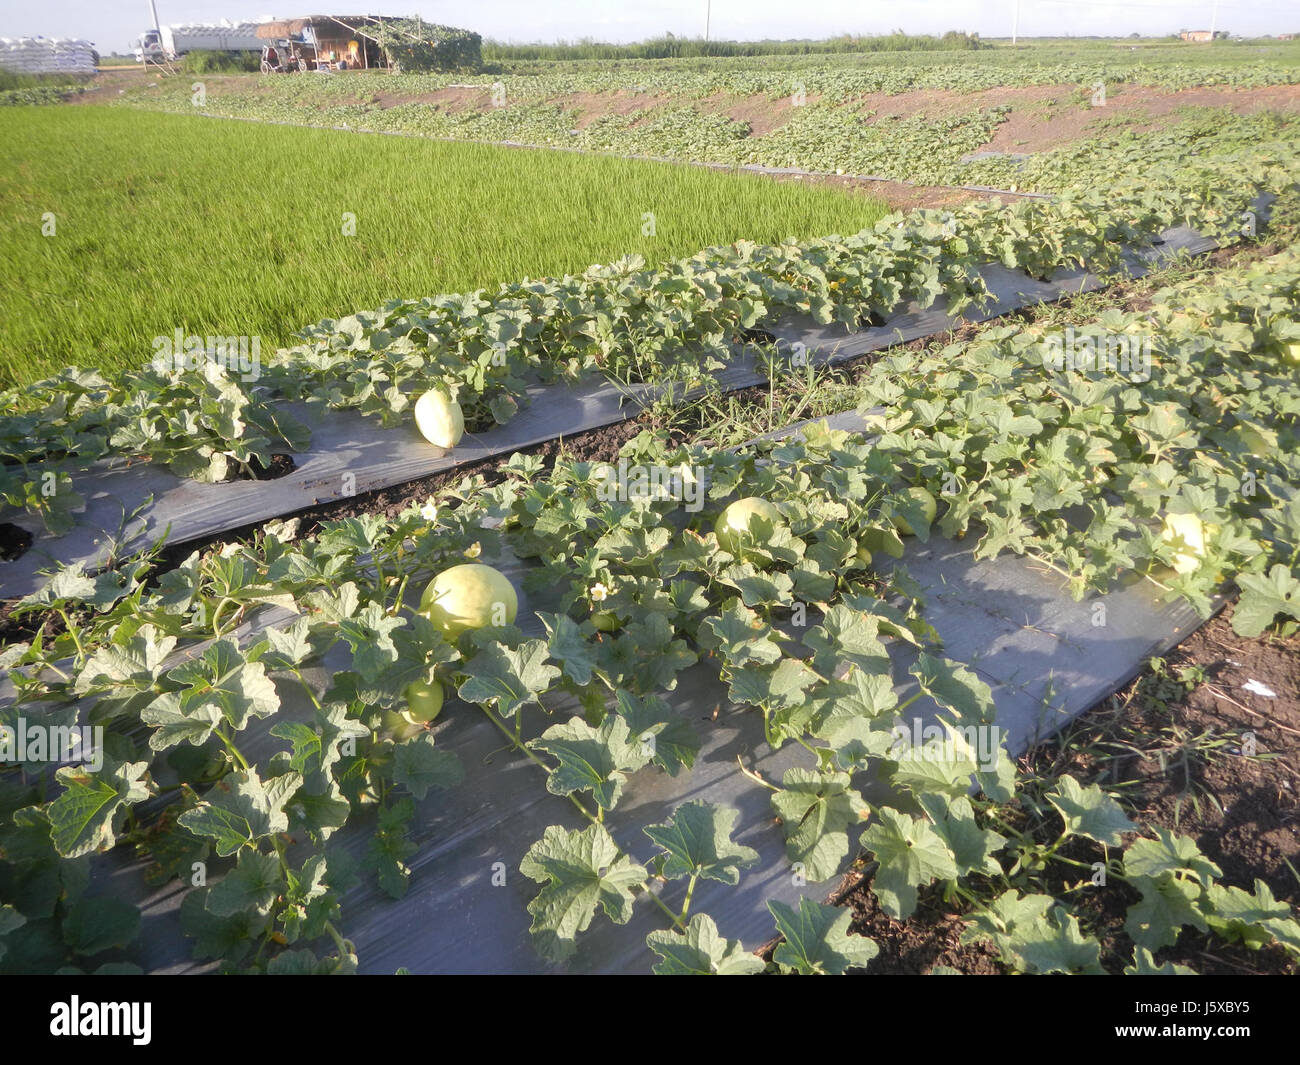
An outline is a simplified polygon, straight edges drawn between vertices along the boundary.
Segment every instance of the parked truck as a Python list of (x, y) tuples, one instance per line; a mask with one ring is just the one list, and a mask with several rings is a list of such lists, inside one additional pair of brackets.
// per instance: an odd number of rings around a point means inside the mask
[(189, 52), (204, 51), (231, 53), (260, 50), (265, 42), (257, 37), (258, 23), (209, 25), (174, 25), (148, 30), (138, 38), (135, 55), (138, 62), (169, 60), (173, 62)]

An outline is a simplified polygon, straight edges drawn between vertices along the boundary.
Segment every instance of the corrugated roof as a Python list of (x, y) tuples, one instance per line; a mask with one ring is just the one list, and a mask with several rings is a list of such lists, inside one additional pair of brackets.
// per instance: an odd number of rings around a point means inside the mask
[(343, 23), (363, 25), (383, 21), (383, 16), (359, 15), (340, 15), (316, 14), (274, 21), (261, 24), (257, 31), (257, 37), (265, 39), (276, 39), (297, 36), (309, 25), (336, 25)]

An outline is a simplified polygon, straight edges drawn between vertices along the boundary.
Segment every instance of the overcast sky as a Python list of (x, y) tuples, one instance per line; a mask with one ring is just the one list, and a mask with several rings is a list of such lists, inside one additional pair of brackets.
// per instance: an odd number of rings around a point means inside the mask
[[(686, 36), (704, 35), (706, 0), (582, 0), (578, 2), (548, 2), (544, 0), (476, 0), (472, 4), (402, 0), (379, 1), (313, 9), (335, 13), (416, 14), (432, 21), (460, 25), (501, 41), (551, 41), (589, 36), (608, 41), (635, 41), (667, 31)], [(820, 0), (816, 4), (776, 0), (712, 0), (711, 36), (720, 39), (819, 38), (841, 33), (885, 33), (897, 28), (917, 34), (959, 29), (996, 37), (1010, 35), (1016, 0)], [(1094, 0), (1021, 0), (1020, 33), (1025, 36), (1163, 34), (1183, 28), (1209, 28), (1213, 0), (1137, 0), (1131, 3), (1099, 3)], [(0, 36), (80, 37), (93, 41), (102, 52), (122, 51), (150, 23), (149, 0), (0, 0)], [(301, 8), (266, 7), (280, 0), (155, 0), (163, 24), (294, 16), (309, 13)], [(1246, 35), (1300, 31), (1300, 0), (1220, 0), (1218, 28)]]

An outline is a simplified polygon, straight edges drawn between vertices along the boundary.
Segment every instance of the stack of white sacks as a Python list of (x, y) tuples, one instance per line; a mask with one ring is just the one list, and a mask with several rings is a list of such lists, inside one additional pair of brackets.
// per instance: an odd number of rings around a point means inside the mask
[(77, 39), (22, 38), (18, 39), (0, 38), (0, 68), (14, 72), (29, 74), (93, 74), (95, 70), (94, 46), (91, 42)]

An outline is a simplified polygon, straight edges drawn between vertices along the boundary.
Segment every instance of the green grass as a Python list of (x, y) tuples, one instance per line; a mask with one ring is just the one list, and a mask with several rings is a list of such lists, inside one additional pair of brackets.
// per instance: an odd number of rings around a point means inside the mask
[[(152, 338), (182, 329), (188, 334), (260, 336), (263, 349), (288, 343), (294, 330), (314, 321), (380, 305), (394, 297), (420, 297), (581, 270), (632, 252), (659, 261), (743, 238), (763, 241), (857, 231), (885, 214), (884, 204), (840, 190), (677, 166), (570, 154), (272, 126), (110, 108), (5, 108), (0, 115), (0, 307), (0, 383), (9, 386), (43, 378), (70, 364), (113, 370), (143, 364), (153, 355)], [(356, 215), (356, 236), (342, 235), (344, 212)], [(41, 235), (44, 213), (55, 215), (56, 236)], [(642, 235), (646, 212), (654, 214), (655, 235)]]
[(512, 44), (491, 40), (483, 41), (481, 52), (484, 62), (594, 60), (654, 60), (684, 58), (922, 51), (973, 50), (981, 47), (979, 36), (952, 30), (942, 35), (910, 35), (897, 31), (881, 35), (843, 35), (822, 40), (780, 40), (740, 41), (662, 36), (628, 44), (611, 44), (587, 38), (571, 42)]

